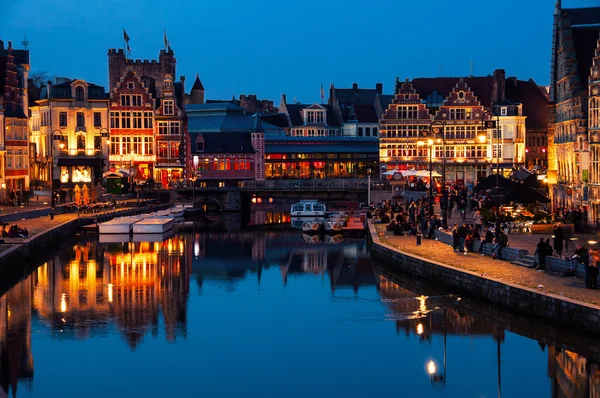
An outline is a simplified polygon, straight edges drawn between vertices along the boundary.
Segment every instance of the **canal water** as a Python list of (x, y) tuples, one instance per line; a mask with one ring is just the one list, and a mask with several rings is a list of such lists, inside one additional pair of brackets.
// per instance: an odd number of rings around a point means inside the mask
[(182, 233), (160, 242), (99, 243), (96, 237), (79, 237), (63, 244), (24, 279), (5, 293), (0, 300), (0, 384), (8, 396), (27, 397), (366, 397), (377, 396), (420, 397), (597, 397), (599, 393), (598, 347), (594, 339), (532, 320), (389, 271), (383, 264), (373, 264), (364, 241), (308, 237), (297, 231), (249, 231), (233, 233)]

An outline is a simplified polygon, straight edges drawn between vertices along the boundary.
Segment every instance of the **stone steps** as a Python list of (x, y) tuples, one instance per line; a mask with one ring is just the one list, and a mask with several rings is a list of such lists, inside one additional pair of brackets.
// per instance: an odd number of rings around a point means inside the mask
[(514, 261), (510, 262), (516, 266), (520, 266), (528, 268), (536, 268), (537, 266), (537, 261), (535, 257), (530, 255), (522, 255), (522, 256)]

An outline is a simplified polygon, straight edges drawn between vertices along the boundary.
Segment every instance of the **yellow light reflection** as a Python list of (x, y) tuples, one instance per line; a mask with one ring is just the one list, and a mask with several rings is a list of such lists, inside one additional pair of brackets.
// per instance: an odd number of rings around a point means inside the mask
[(429, 375), (433, 375), (436, 373), (437, 369), (435, 364), (432, 360), (427, 363), (427, 372)]
[(420, 301), (419, 311), (424, 312), (426, 312), (427, 311), (426, 302), (427, 297), (425, 296), (420, 296), (415, 298)]
[(67, 310), (66, 295), (64, 292), (61, 296), (60, 307), (60, 311), (64, 313)]
[(108, 299), (109, 303), (112, 303), (113, 301), (113, 286), (112, 284), (108, 284)]
[(423, 331), (423, 326), (420, 322), (417, 326), (417, 333), (418, 335), (422, 335), (424, 330)]

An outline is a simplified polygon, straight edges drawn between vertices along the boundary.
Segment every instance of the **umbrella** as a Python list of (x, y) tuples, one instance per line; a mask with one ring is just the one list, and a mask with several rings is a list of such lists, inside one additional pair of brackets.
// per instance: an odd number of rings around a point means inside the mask
[(384, 172), (383, 175), (386, 176), (392, 176), (397, 173), (399, 173), (399, 171), (397, 170), (392, 170), (390, 171)]
[(501, 175), (491, 174), (479, 182), (475, 189), (482, 190), (487, 190), (496, 187), (496, 178), (498, 178), (498, 187), (504, 187), (510, 184), (512, 182), (506, 178)]
[[(415, 176), (422, 177), (429, 177), (430, 175), (430, 171), (428, 170), (420, 170), (415, 172)], [(436, 171), (432, 171), (431, 174), (432, 177), (437, 177), (435, 178), (443, 177)]]
[(539, 191), (526, 184), (513, 183), (503, 189), (502, 193), (501, 202), (505, 204), (513, 202), (518, 203), (536, 203), (534, 202), (546, 203), (550, 202), (550, 199)]

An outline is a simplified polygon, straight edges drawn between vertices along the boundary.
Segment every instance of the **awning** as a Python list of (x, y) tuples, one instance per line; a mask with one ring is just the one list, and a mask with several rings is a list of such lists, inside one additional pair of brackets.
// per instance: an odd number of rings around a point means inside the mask
[(57, 162), (58, 166), (85, 166), (102, 167), (104, 163), (103, 159), (98, 157), (60, 157)]
[(115, 171), (108, 171), (110, 172), (105, 172), (103, 175), (104, 178), (111, 177), (119, 177), (119, 178), (123, 177), (123, 174)]

